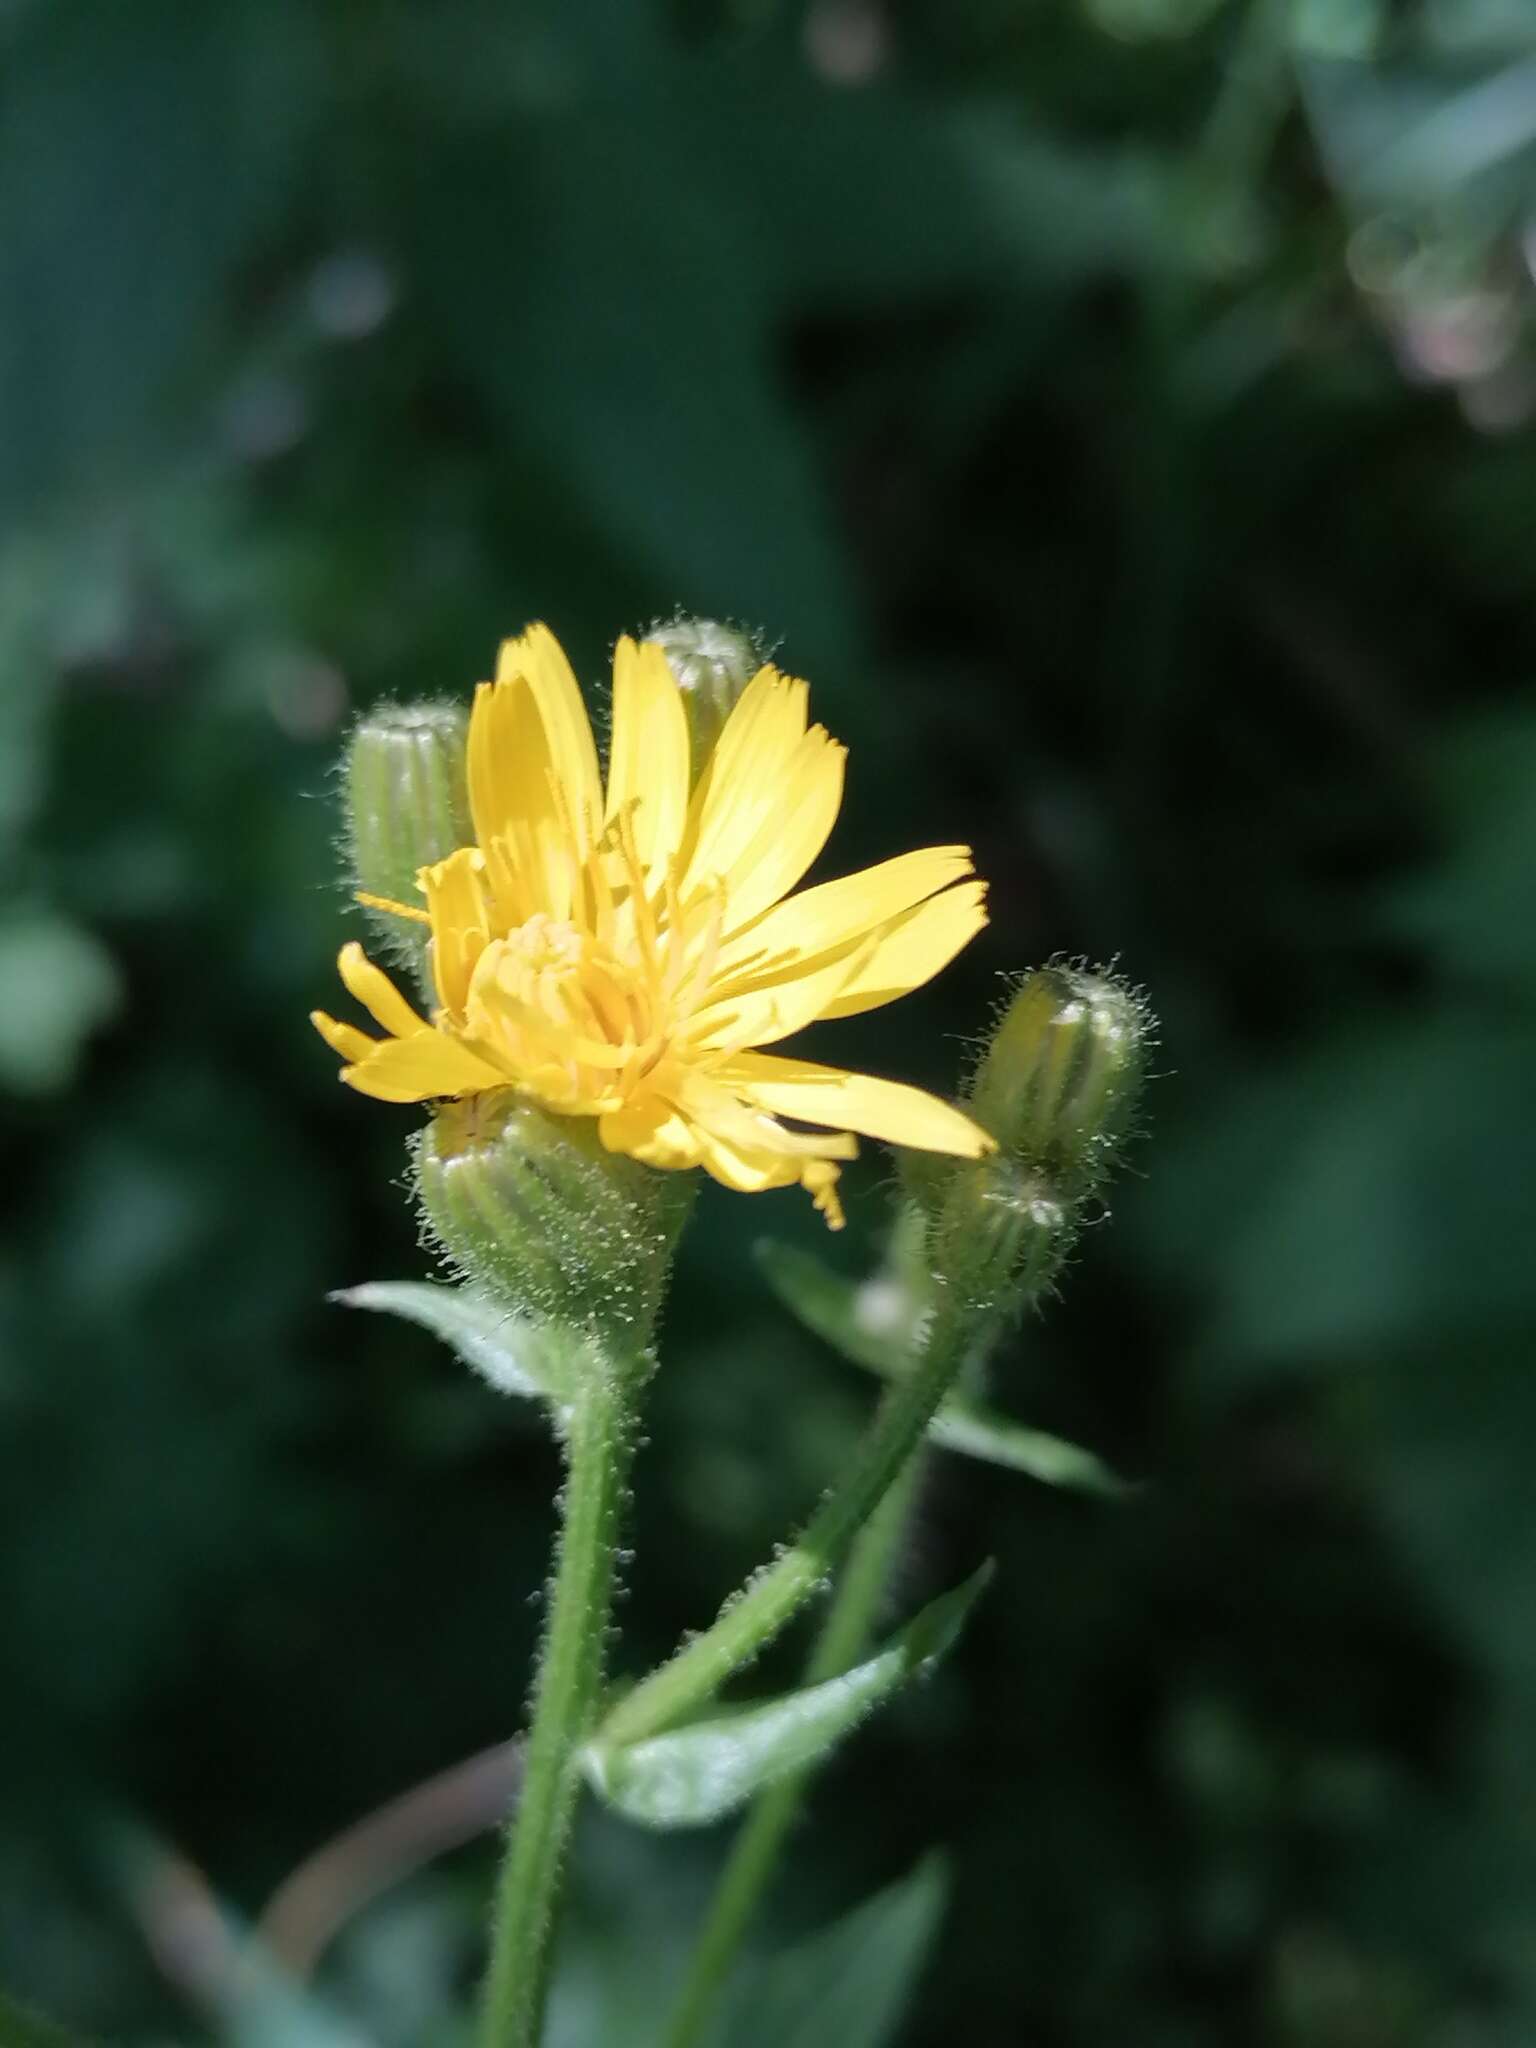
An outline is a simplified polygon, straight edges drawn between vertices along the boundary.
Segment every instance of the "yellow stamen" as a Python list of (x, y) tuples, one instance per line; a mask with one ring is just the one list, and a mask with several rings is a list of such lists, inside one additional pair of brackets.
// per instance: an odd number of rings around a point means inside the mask
[(430, 926), (431, 918), (428, 910), (402, 904), (395, 900), (357, 889), (354, 893), (354, 899), (360, 906)]

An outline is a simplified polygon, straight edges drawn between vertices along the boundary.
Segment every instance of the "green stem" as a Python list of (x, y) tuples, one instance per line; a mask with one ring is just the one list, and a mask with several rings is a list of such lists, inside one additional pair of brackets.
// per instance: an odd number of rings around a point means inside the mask
[(578, 1754), (597, 1712), (616, 1570), (618, 1534), (633, 1451), (632, 1381), (606, 1364), (587, 1372), (563, 1419), (567, 1473), (548, 1623), (538, 1670), (520, 1799), (499, 1878), (493, 1912), (492, 1949), (481, 2020), (481, 2048), (535, 2048), (541, 2032), (553, 1930), (563, 1868), (580, 1789)]
[(972, 1349), (975, 1315), (947, 1298), (932, 1315), (914, 1370), (890, 1387), (844, 1481), (826, 1496), (798, 1539), (723, 1607), (715, 1622), (619, 1702), (602, 1727), (603, 1741), (618, 1745), (650, 1737), (713, 1697), (727, 1677), (758, 1655), (810, 1598), (825, 1588), (828, 1576), (921, 1442), (930, 1419), (958, 1377)]
[[(806, 1767), (767, 1789), (754, 1802), (734, 1844), (691, 1959), (688, 1974), (666, 2038), (666, 2048), (694, 2048), (708, 2014), (736, 1958), (755, 1909), (773, 1879), (815, 1767)], [(921, 1455), (912, 1457), (862, 1529), (838, 1578), (836, 1594), (805, 1670), (803, 1684), (812, 1685), (836, 1676), (857, 1660), (866, 1645), (878, 1605), (886, 1589), (923, 1464)]]

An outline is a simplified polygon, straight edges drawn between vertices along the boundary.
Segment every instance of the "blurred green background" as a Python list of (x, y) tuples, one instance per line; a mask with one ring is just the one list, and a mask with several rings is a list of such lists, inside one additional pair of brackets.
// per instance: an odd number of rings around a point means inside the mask
[[(936, 988), (822, 1038), (827, 1055), (948, 1089), (1006, 971), (1062, 949), (1121, 961), (1164, 1020), (1146, 1139), (1050, 1314), (1011, 1344), (996, 1397), (1148, 1481), (1118, 1509), (955, 1460), (937, 1462), (898, 1593), (907, 1610), (995, 1552), (1001, 1576), (945, 1672), (855, 1742), (820, 1785), (763, 1940), (777, 1954), (943, 1849), (948, 1887), (906, 1902), (792, 2048), (1526, 2048), (1536, 2037), (1536, 459), (1536, 9), (1526, 0), (565, 0), (337, 0), (5, 0), (0, 7), (0, 1203), (0, 1982), (84, 2033), (129, 2044), (307, 2041), (298, 2017), (225, 2019), (208, 1897), (239, 1921), (336, 1829), (512, 1730), (523, 1700), (558, 1465), (533, 1419), (480, 1388), (422, 1334), (325, 1305), (327, 1288), (424, 1270), (399, 1183), (410, 1116), (350, 1096), (304, 1020), (358, 923), (337, 877), (333, 759), (359, 705), (470, 687), (504, 634), (546, 616), (596, 683), (614, 635), (682, 606), (764, 628), (853, 756), (834, 867), (964, 838), (993, 882), (994, 925)], [(653, 1660), (781, 1535), (847, 1454), (869, 1390), (786, 1319), (749, 1263), (761, 1234), (822, 1243), (807, 1202), (707, 1192), (681, 1264), (638, 1492), (622, 1666)], [(725, 1837), (646, 1837), (595, 1818), (583, 1833), (555, 2021), (559, 2048), (644, 2048)], [(444, 2042), (474, 1980), (492, 1842), (482, 1836), (354, 1915), (318, 1972), (330, 2043)], [(879, 1246), (887, 1168), (870, 1147), (834, 1257), (854, 1272)], [(905, 2018), (880, 2014), (881, 1984), (915, 1978)], [(734, 2048), (790, 2044), (743, 2019)]]

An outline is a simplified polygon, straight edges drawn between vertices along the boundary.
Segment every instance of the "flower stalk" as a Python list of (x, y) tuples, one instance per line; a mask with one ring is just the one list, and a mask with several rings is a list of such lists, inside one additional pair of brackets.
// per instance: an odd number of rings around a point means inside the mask
[[(694, 2048), (735, 1961), (758, 1906), (771, 1885), (816, 1767), (806, 1766), (762, 1792), (752, 1804), (731, 1851), (691, 1957), (688, 1972), (665, 2038), (665, 2048)], [(855, 1540), (803, 1675), (807, 1687), (835, 1677), (863, 1655), (898, 1556), (925, 1461), (920, 1451), (897, 1477)]]
[(942, 1295), (925, 1328), (913, 1371), (890, 1387), (843, 1482), (828, 1493), (797, 1539), (720, 1611), (715, 1621), (620, 1701), (601, 1726), (604, 1741), (615, 1745), (642, 1740), (663, 1730), (710, 1700), (733, 1673), (753, 1661), (808, 1602), (827, 1590), (831, 1573), (922, 1441), (929, 1422), (962, 1373), (972, 1350), (973, 1321), (967, 1305)]
[(547, 1628), (538, 1668), (519, 1805), (509, 1834), (493, 1906), (491, 1958), (484, 1994), (480, 2038), (482, 2048), (534, 2048), (541, 2036), (558, 1896), (581, 1786), (577, 1758), (597, 1712), (604, 1673), (604, 1649), (612, 1610), (621, 1521), (636, 1433), (635, 1391), (642, 1374), (588, 1357), (571, 1374), (578, 1391), (561, 1417), (566, 1477)]
[[(945, 1360), (979, 1377), (1009, 1319), (1038, 1302), (1053, 1282), (1072, 1243), (1076, 1211), (1102, 1178), (1136, 1099), (1149, 1020), (1139, 1000), (1106, 977), (1051, 967), (1023, 977), (1015, 987), (967, 1091), (966, 1106), (1000, 1141), (996, 1156), (967, 1164), (911, 1152), (901, 1159), (910, 1197), (900, 1216), (891, 1260), (920, 1301), (934, 1302), (918, 1340), (916, 1376), (937, 1342)], [(695, 2048), (775, 1873), (815, 1766), (798, 1771), (757, 1796), (733, 1846), (695, 1948), (666, 2039), (666, 2048)], [(802, 1682), (812, 1686), (848, 1668), (861, 1654), (904, 1533), (924, 1460), (918, 1439), (853, 1542)]]

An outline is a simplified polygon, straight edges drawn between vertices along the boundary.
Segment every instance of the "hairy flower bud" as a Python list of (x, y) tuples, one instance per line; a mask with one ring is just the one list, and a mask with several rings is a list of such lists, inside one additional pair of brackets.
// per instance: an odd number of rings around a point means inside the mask
[(902, 1178), (913, 1212), (926, 1220), (927, 1257), (933, 1276), (976, 1308), (1004, 1309), (1036, 1296), (1048, 1285), (1070, 1249), (1083, 1203), (1104, 1178), (1134, 1114), (1152, 1021), (1140, 997), (1110, 976), (1051, 965), (1023, 976), (1012, 992), (963, 1098), (963, 1107), (999, 1141), (997, 1154), (976, 1162), (905, 1150), (900, 1156)]
[(737, 700), (762, 664), (762, 657), (749, 635), (717, 621), (680, 615), (669, 622), (655, 624), (645, 637), (661, 645), (681, 691), (689, 722), (695, 777), (699, 773)]
[(968, 1095), (968, 1110), (995, 1136), (1006, 1153), (1041, 1170), (1064, 1199), (1078, 1201), (1102, 1179), (1118, 1141), (1125, 1135), (1142, 1082), (1150, 1019), (1141, 997), (1109, 976), (1050, 965), (1026, 975), (1016, 987), (977, 1070)]
[[(467, 708), (449, 703), (428, 702), (409, 705), (382, 705), (362, 717), (350, 736), (344, 762), (347, 834), (355, 886), (362, 896), (419, 910), (416, 873), (473, 840), (466, 786)], [(425, 924), (364, 904), (382, 949), (421, 975), (425, 969), (427, 934)]]
[(955, 1172), (933, 1222), (930, 1241), (934, 1269), (949, 1286), (960, 1288), (967, 1306), (981, 1311), (1038, 1296), (1049, 1284), (1067, 1254), (1075, 1232), (1074, 1215), (1041, 1174), (1000, 1153)]
[(592, 1120), (558, 1117), (508, 1091), (447, 1104), (439, 1109), (416, 1143), (416, 1179), (426, 1224), (448, 1257), (467, 1279), (534, 1320), (600, 1336), (608, 1353), (643, 1354), (651, 1339), (675, 1244), (692, 1199), (692, 1177), (653, 1169), (602, 1147)]

